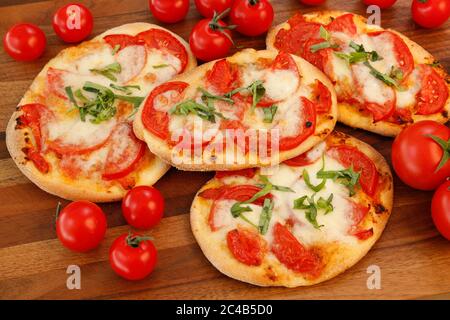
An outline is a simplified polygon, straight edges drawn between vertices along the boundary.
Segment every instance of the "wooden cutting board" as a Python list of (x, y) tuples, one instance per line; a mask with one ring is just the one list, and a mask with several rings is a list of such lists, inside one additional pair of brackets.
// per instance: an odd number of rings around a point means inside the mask
[[(440, 236), (433, 226), (430, 216), (430, 204), (432, 193), (413, 190), (395, 178), (395, 198), (393, 214), (382, 237), (364, 259), (343, 274), (327, 282), (311, 287), (291, 289), (279, 288), (260, 288), (227, 278), (220, 273), (206, 260), (191, 234), (188, 217), (190, 205), (195, 193), (214, 174), (185, 172), (172, 169), (155, 185), (164, 194), (167, 206), (164, 219), (158, 227), (148, 233), (154, 237), (159, 256), (159, 262), (153, 274), (145, 280), (133, 283), (117, 277), (110, 268), (107, 257), (108, 249), (114, 238), (129, 229), (121, 215), (120, 203), (101, 205), (107, 215), (109, 228), (105, 240), (98, 249), (87, 254), (75, 254), (63, 248), (55, 238), (54, 222), (55, 206), (60, 199), (42, 191), (27, 180), (14, 165), (5, 146), (5, 128), (11, 113), (33, 79), (46, 62), (66, 46), (55, 35), (51, 27), (51, 18), (56, 9), (68, 1), (2, 0), (0, 4), (0, 35), (4, 35), (9, 26), (20, 21), (30, 21), (42, 27), (47, 36), (48, 46), (45, 55), (36, 62), (28, 63), (15, 62), (0, 49), (0, 298), (70, 299), (75, 298), (128, 299), (315, 299), (450, 298), (450, 243)], [(450, 70), (450, 21), (435, 31), (418, 28), (410, 18), (410, 1), (400, 0), (394, 8), (382, 12), (382, 26), (391, 27), (407, 35), (430, 51)], [(95, 20), (94, 35), (114, 26), (137, 21), (156, 22), (149, 13), (146, 0), (92, 0), (83, 2), (92, 10)], [(338, 125), (337, 129), (351, 134), (372, 145), (390, 161), (392, 139)], [(276, 15), (275, 24), (284, 21), (296, 10), (311, 11), (315, 9), (298, 4), (298, 0), (273, 0)], [(200, 18), (191, 0), (191, 9), (186, 20), (178, 24), (165, 26), (187, 39), (192, 28)], [(345, 10), (365, 15), (366, 7), (358, 0), (347, 1), (330, 0), (321, 8)], [(81, 290), (68, 290), (66, 286), (66, 270), (69, 265), (78, 265), (81, 269)], [(381, 273), (381, 289), (368, 290), (366, 283), (368, 278), (367, 268), (372, 265), (380, 266)], [(245, 38), (236, 34), (236, 41), (239, 46), (260, 49), (265, 47), (264, 37)]]

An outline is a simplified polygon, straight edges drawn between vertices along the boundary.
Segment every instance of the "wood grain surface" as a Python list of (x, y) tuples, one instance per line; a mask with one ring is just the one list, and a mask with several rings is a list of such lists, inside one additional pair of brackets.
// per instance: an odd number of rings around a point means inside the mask
[[(147, 233), (153, 236), (159, 253), (159, 262), (153, 274), (142, 282), (128, 282), (116, 276), (111, 269), (107, 258), (108, 248), (116, 236), (129, 230), (121, 214), (120, 203), (101, 205), (107, 215), (109, 228), (105, 240), (99, 248), (87, 254), (75, 254), (62, 247), (56, 238), (54, 227), (54, 210), (59, 199), (42, 191), (25, 178), (14, 165), (5, 146), (5, 127), (13, 110), (32, 80), (48, 60), (66, 46), (54, 33), (51, 26), (51, 18), (55, 10), (68, 1), (2, 0), (0, 4), (0, 33), (1, 37), (12, 24), (22, 21), (32, 22), (42, 27), (47, 36), (48, 46), (44, 56), (37, 61), (29, 63), (15, 62), (0, 49), (0, 299), (226, 299), (348, 299), (450, 298), (450, 286), (450, 243), (441, 237), (434, 228), (430, 216), (431, 193), (412, 190), (395, 178), (395, 199), (392, 217), (380, 240), (363, 260), (343, 274), (327, 282), (311, 287), (291, 289), (279, 288), (260, 288), (230, 279), (222, 275), (206, 260), (191, 234), (188, 216), (190, 205), (195, 193), (213, 174), (184, 172), (172, 169), (155, 186), (164, 193), (166, 201), (165, 217), (159, 226)], [(450, 21), (435, 31), (418, 28), (410, 18), (410, 0), (399, 0), (393, 8), (382, 12), (382, 26), (396, 29), (420, 44), (434, 54), (449, 71), (450, 68)], [(109, 28), (126, 23), (139, 21), (156, 22), (149, 13), (146, 0), (91, 0), (82, 2), (91, 9), (95, 18), (94, 36)], [(338, 129), (353, 135), (372, 145), (390, 161), (391, 139), (338, 125)], [(273, 2), (276, 14), (274, 23), (281, 23), (297, 10), (312, 11), (317, 9), (300, 5), (298, 0), (278, 0)], [(191, 0), (191, 9), (185, 21), (172, 25), (163, 25), (187, 39), (192, 28), (200, 17)], [(366, 8), (360, 0), (345, 1), (329, 0), (322, 8), (346, 10), (365, 15)], [(67, 290), (66, 285), (66, 269), (71, 263), (81, 267), (81, 290)], [(367, 267), (374, 264), (381, 268), (381, 290), (369, 290), (366, 285), (368, 276)], [(245, 38), (236, 34), (235, 39), (239, 46), (261, 49), (265, 47), (264, 37)]]

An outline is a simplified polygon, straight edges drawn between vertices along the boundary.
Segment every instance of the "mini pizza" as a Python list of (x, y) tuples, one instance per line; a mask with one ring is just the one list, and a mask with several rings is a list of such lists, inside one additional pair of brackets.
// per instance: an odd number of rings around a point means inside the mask
[(156, 88), (149, 95), (135, 119), (134, 128), (137, 135), (143, 137), (152, 152), (174, 166), (184, 170), (233, 170), (259, 166), (269, 166), (294, 157), (306, 151), (324, 139), (334, 128), (337, 118), (336, 96), (332, 84), (323, 73), (306, 61), (290, 54), (271, 51), (258, 51), (247, 49), (225, 59), (207, 63)]
[(165, 29), (146, 23), (133, 23), (114, 28), (80, 45), (63, 50), (43, 68), (25, 94), (8, 123), (6, 141), (9, 152), (21, 171), (33, 182), (45, 191), (71, 200), (80, 199), (95, 201), (114, 201), (122, 198), (126, 191), (136, 185), (155, 183), (170, 167), (150, 153), (145, 144), (135, 136), (132, 126), (134, 116), (145, 97), (154, 87), (194, 67), (196, 63), (185, 42), (179, 37)]
[(417, 44), (398, 32), (373, 25), (368, 25), (365, 18), (354, 14), (337, 11), (322, 11), (303, 15), (298, 13), (286, 22), (272, 29), (267, 36), (267, 48), (288, 52), (302, 57), (324, 71), (334, 84), (337, 93), (339, 112), (339, 121), (350, 126), (363, 129), (387, 136), (396, 136), (404, 127), (421, 120), (432, 120), (442, 123), (448, 122), (450, 106), (449, 92), (450, 88), (450, 78), (443, 68), (430, 53)]
[(260, 286), (282, 286), (291, 287), (312, 285), (334, 277), (358, 262), (369, 250), (380, 236), (389, 218), (393, 203), (393, 181), (389, 167), (384, 158), (370, 146), (354, 138), (334, 131), (328, 138), (306, 153), (269, 169), (246, 169), (238, 171), (219, 172), (197, 193), (191, 208), (191, 226), (196, 239), (206, 257), (218, 270), (232, 278)]

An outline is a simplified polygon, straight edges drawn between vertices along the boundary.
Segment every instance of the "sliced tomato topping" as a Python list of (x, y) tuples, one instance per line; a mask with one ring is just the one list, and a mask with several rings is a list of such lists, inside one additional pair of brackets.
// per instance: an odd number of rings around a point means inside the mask
[(108, 35), (103, 38), (113, 49), (117, 46), (119, 46), (120, 51), (121, 50), (128, 46), (134, 45), (141, 44), (144, 42), (138, 38), (139, 37), (123, 34), (111, 34), (113, 35)]
[(430, 66), (421, 64), (423, 65), (419, 65), (421, 76), (422, 74), (422, 85), (421, 89), (417, 95), (416, 98), (418, 102), (417, 105), (417, 114), (421, 115), (425, 115), (432, 114), (439, 112), (443, 109), (446, 103), (449, 96), (447, 84), (443, 78)]
[(322, 49), (314, 52), (311, 51), (311, 47), (317, 44), (324, 42), (324, 40), (322, 39), (312, 38), (307, 41), (306, 42), (304, 46), (304, 53), (302, 57), (309, 62), (315, 66), (319, 69), (323, 71), (325, 67), (325, 63), (330, 52), (334, 51), (333, 50), (329, 48)]
[(329, 89), (323, 83), (318, 80), (316, 80), (316, 86), (314, 90), (314, 94), (316, 98), (315, 108), (317, 113), (326, 113), (330, 112), (332, 104), (331, 93)]
[(387, 119), (388, 118), (395, 112), (395, 101), (390, 100), (385, 103), (385, 104), (381, 105), (376, 103), (368, 102), (364, 103), (364, 108), (366, 109), (372, 114), (374, 122), (376, 122)]
[(188, 61), (188, 54), (183, 44), (171, 34), (165, 30), (157, 29), (152, 29), (139, 33), (136, 37), (140, 40), (144, 41), (149, 48), (153, 48), (164, 51), (171, 54), (179, 59), (181, 63), (181, 69), (178, 73), (182, 73), (185, 69), (187, 65)]
[(206, 73), (206, 80), (209, 86), (212, 86), (218, 94), (224, 94), (229, 92), (239, 87), (239, 70), (237, 66), (228, 62), (225, 58), (216, 62), (213, 66), (211, 70)]
[(398, 67), (403, 71), (402, 79), (406, 79), (411, 72), (413, 71), (414, 67), (414, 59), (411, 52), (409, 48), (402, 38), (396, 34), (390, 31), (378, 31), (367, 34), (371, 37), (374, 38), (379, 36), (383, 36), (381, 42), (386, 42), (386, 37), (391, 41), (398, 65)]
[(220, 198), (228, 187), (226, 186), (220, 186), (222, 187), (214, 188), (207, 189), (203, 191), (202, 191), (197, 195), (200, 197), (210, 200), (216, 200)]
[(351, 203), (352, 210), (351, 215), (352, 225), (348, 233), (356, 237), (361, 240), (369, 239), (373, 234), (373, 228), (367, 229), (362, 229), (361, 224), (366, 217), (369, 211), (369, 207), (352, 201), (348, 201)]
[(320, 159), (321, 157), (320, 153), (316, 153), (318, 154), (313, 158), (311, 155), (311, 150), (308, 151), (294, 158), (290, 159), (287, 160), (283, 162), (285, 164), (292, 167), (300, 167), (309, 165), (314, 163)]
[(280, 52), (273, 61), (271, 65), (271, 69), (274, 70), (289, 70), (293, 71), (298, 75), (299, 71), (296, 63), (292, 56), (288, 53), (284, 52)]
[(312, 277), (316, 277), (319, 276), (323, 268), (323, 264), (320, 256), (313, 251), (305, 248), (289, 230), (288, 228), (276, 222), (273, 229), (273, 242), (271, 250), (280, 262), (289, 269), (299, 273), (306, 274)]
[(217, 171), (215, 175), (216, 180), (217, 179), (220, 179), (231, 176), (242, 176), (250, 179), (254, 177), (256, 173), (256, 169), (254, 168), (247, 168), (249, 169), (245, 169), (233, 171)]
[(109, 148), (107, 158), (102, 176), (103, 180), (113, 180), (125, 177), (134, 170), (139, 162), (145, 154), (146, 144), (135, 137), (130, 123), (121, 123), (116, 126), (110, 138)]
[(288, 24), (292, 27), (304, 22), (305, 22), (305, 20), (303, 14), (301, 12), (297, 12), (288, 20)]
[(264, 246), (264, 240), (255, 232), (244, 229), (235, 229), (227, 232), (227, 244), (229, 249), (235, 258), (242, 263), (251, 266), (259, 266), (262, 262), (265, 253)]
[(353, 14), (344, 14), (336, 18), (326, 26), (326, 29), (330, 32), (341, 32), (345, 33), (349, 35), (354, 35), (357, 33), (357, 29), (356, 25), (353, 20), (354, 16)]
[(315, 132), (316, 122), (316, 114), (315, 105), (311, 101), (304, 97), (301, 97), (300, 111), (301, 117), (301, 123), (299, 123), (299, 132), (296, 136), (288, 137), (280, 137), (279, 148), (281, 150), (289, 150), (294, 148), (301, 144), (305, 140)]
[(48, 92), (57, 96), (58, 97), (63, 99), (67, 99), (67, 96), (65, 90), (65, 86), (63, 77), (64, 75), (67, 71), (62, 70), (53, 68), (50, 67), (47, 71), (47, 84)]
[(374, 196), (377, 190), (379, 179), (379, 174), (377, 169), (375, 165), (371, 159), (366, 155), (355, 147), (346, 145), (338, 145), (329, 147), (327, 153), (332, 157), (339, 161), (345, 168), (353, 167), (353, 170), (360, 173), (360, 177), (359, 182), (364, 192), (370, 196)]
[(184, 82), (167, 82), (157, 87), (151, 92), (144, 105), (142, 112), (142, 121), (145, 128), (158, 137), (166, 141), (169, 137), (169, 117), (167, 112), (156, 110), (155, 107), (156, 98), (166, 92), (171, 91), (175, 91), (181, 95), (185, 89), (190, 85)]
[(300, 22), (293, 26), (289, 30), (281, 29), (278, 33), (275, 38), (274, 46), (278, 49), (289, 53), (298, 55), (303, 57), (305, 44), (309, 39), (315, 39), (319, 38), (319, 32), (321, 24), (317, 23), (307, 22)]
[(45, 159), (40, 152), (32, 148), (32, 149), (27, 150), (26, 155), (30, 161), (31, 160), (35, 166), (40, 172), (45, 174), (49, 172), (50, 168), (49, 164)]

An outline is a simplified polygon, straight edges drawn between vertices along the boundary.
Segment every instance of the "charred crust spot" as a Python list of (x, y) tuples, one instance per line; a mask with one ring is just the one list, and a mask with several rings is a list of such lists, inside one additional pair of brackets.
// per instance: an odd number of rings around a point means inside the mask
[(377, 204), (373, 207), (375, 208), (375, 213), (377, 214), (381, 214), (387, 211), (385, 207), (381, 204)]
[(29, 153), (30, 149), (29, 147), (23, 147), (21, 150), (23, 153), (27, 155)]
[(328, 115), (327, 119), (329, 120), (333, 120), (335, 118), (331, 115)]
[(307, 127), (305, 128), (310, 128), (312, 126), (312, 122), (311, 121), (307, 121), (305, 125)]
[(29, 144), (30, 142), (30, 138), (29, 137), (25, 137), (24, 141), (25, 141), (26, 144)]
[(266, 275), (268, 279), (274, 282), (278, 279), (278, 278), (272, 267), (273, 266), (268, 266), (266, 270)]
[(24, 124), (21, 117), (17, 117), (15, 121), (16, 121), (16, 125), (15, 127), (16, 131), (18, 129), (22, 129), (24, 126)]
[(449, 114), (448, 116), (448, 111), (447, 110), (443, 110), (441, 113), (441, 114), (444, 118), (448, 118)]

